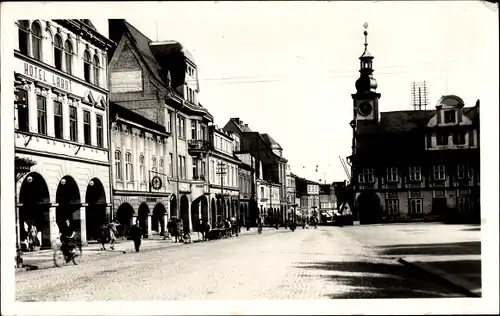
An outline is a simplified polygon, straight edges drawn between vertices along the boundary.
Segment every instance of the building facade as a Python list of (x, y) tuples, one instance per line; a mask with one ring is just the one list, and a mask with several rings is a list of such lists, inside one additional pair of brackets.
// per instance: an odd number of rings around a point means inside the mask
[(269, 183), (280, 186), (279, 193), (279, 202), (276, 206), (272, 218), (280, 224), (284, 225), (288, 205), (286, 197), (286, 165), (288, 161), (283, 155), (283, 148), (268, 134), (263, 134), (253, 131), (238, 118), (231, 118), (224, 127), (225, 130), (239, 135), (241, 142), (240, 148), (242, 152), (248, 152), (253, 154), (256, 158), (256, 160), (262, 162), (258, 166), (262, 166), (261, 173), (262, 179)]
[(120, 229), (126, 231), (138, 220), (144, 236), (149, 236), (153, 233), (164, 234), (168, 219), (167, 210), (170, 206), (169, 193), (174, 190), (175, 186), (170, 180), (173, 174), (173, 154), (168, 145), (171, 134), (166, 132), (165, 127), (147, 119), (138, 114), (112, 102), (110, 103), (111, 149), (113, 156), (113, 203), (116, 210), (116, 218), (121, 224)]
[(300, 200), (300, 206), (299, 210), (303, 221), (310, 221), (311, 217), (315, 217), (319, 220), (318, 215), (320, 207), (319, 193), (320, 193), (319, 187), (319, 183), (302, 178), (298, 177), (296, 179), (297, 196), (298, 196)]
[(337, 202), (335, 194), (333, 185), (329, 184), (319, 184), (319, 211), (318, 215), (320, 223), (324, 223), (325, 224), (333, 221), (333, 216), (334, 212), (337, 208)]
[(296, 189), (296, 176), (292, 173), (289, 165), (287, 163), (286, 168), (286, 186), (287, 196), (286, 194), (287, 200), (287, 219), (295, 221), (296, 219), (297, 211), (297, 207), (298, 209), (300, 203), (296, 203), (296, 196), (297, 198)]
[(443, 96), (438, 101), (435, 110), (422, 110), (383, 112), (379, 114), (379, 99), (381, 95), (376, 92), (377, 83), (373, 75), (372, 61), (373, 57), (368, 53), (365, 41), (365, 50), (361, 58), (360, 78), (356, 82), (356, 93), (352, 95), (353, 101), (353, 119), (350, 124), (353, 129), (352, 154), (349, 158), (352, 166), (352, 177), (351, 181), (355, 194), (354, 213), (361, 223), (371, 223), (385, 221), (437, 220), (458, 221), (479, 221), (479, 174), (480, 170), (479, 149), (479, 100), (474, 107), (466, 107), (462, 99), (454, 95)]
[[(165, 127), (165, 133), (172, 136), (167, 138), (166, 146), (155, 145), (156, 149), (162, 148), (155, 155), (155, 164), (150, 153), (151, 169), (145, 171), (146, 175), (160, 174), (158, 162), (163, 161), (166, 180), (165, 192), (154, 192), (152, 197), (141, 196), (139, 205), (148, 205), (142, 212), (153, 219), (162, 218), (151, 212), (155, 205), (161, 202), (165, 208), (168, 218), (181, 219), (186, 229), (197, 230), (202, 219), (209, 219), (209, 191), (207, 157), (210, 145), (208, 127), (214, 119), (207, 109), (202, 106), (198, 100), (199, 89), (197, 67), (193, 57), (179, 42), (171, 41), (153, 42), (125, 20), (109, 20), (109, 37), (118, 43), (109, 64), (110, 80), (110, 97), (113, 102), (155, 123)], [(130, 197), (115, 201), (115, 213), (125, 203), (129, 204)], [(124, 205), (128, 208), (132, 207), (135, 217), (139, 216), (139, 210), (130, 205)], [(164, 205), (165, 195), (168, 195), (168, 203)], [(154, 186), (151, 182), (144, 187)], [(152, 177), (151, 181), (155, 180), (158, 184), (157, 178)]]
[(240, 219), (239, 204), (240, 192), (239, 185), (239, 167), (241, 163), (234, 153), (235, 145), (235, 141), (232, 135), (216, 126), (212, 125), (209, 130), (210, 140), (211, 144), (208, 156), (209, 179), (210, 189), (211, 217), (212, 228), (220, 224), (224, 219), (235, 218)]
[(110, 219), (111, 186), (110, 181), (110, 159), (108, 135), (107, 51), (115, 44), (98, 32), (89, 20), (38, 20), (17, 20), (18, 40), (14, 49), (15, 65), (15, 153), (17, 157), (30, 159), (36, 162), (29, 172), (16, 182), (16, 206), (18, 213), (19, 236), (24, 236), (24, 223), (32, 224), (37, 228), (42, 248), (50, 247), (58, 237), (60, 225), (68, 218), (84, 243), (89, 239), (95, 239), (99, 227)]
[[(255, 159), (251, 153), (241, 154), (237, 153), (235, 154), (241, 162), (239, 170), (239, 178), (240, 200), (240, 218), (239, 216), (240, 223), (245, 226), (250, 225), (256, 221), (256, 216), (249, 211), (256, 207), (256, 188)], [(237, 147), (234, 148), (235, 152), (239, 152), (239, 143), (237, 143)]]

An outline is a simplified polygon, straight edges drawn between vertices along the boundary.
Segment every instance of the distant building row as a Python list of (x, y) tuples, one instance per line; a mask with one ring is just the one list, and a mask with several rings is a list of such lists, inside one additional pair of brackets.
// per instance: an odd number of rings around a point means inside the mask
[(294, 213), (298, 205), (295, 200), (295, 188), (286, 186), (291, 174), (280, 145), (269, 135), (253, 131), (238, 118), (232, 118), (222, 129), (214, 125), (212, 114), (198, 102), (199, 87), (197, 66), (191, 54), (176, 41), (153, 42), (125, 20), (109, 20), (109, 39), (99, 34), (89, 20), (21, 20), (16, 22), (18, 39), (15, 51), (15, 157), (35, 161), (34, 167), (17, 169), (16, 198), (18, 233), (23, 236), (23, 223), (32, 223), (37, 227), (43, 247), (49, 247), (58, 236), (59, 226), (66, 219), (71, 219), (84, 242), (98, 238), (100, 225), (116, 219), (122, 223), (123, 230), (139, 219), (145, 236), (164, 232), (168, 219), (179, 218), (192, 230), (197, 230), (203, 219), (216, 226), (223, 218), (235, 217), (243, 225), (248, 222), (254, 225), (258, 216), (264, 217), (266, 224), (282, 223)]

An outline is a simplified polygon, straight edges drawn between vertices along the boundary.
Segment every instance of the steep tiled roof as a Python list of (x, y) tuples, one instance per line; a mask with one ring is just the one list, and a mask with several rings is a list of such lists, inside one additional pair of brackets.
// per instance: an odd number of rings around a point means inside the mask
[(137, 113), (117, 104), (113, 102), (110, 102), (110, 118), (114, 118), (117, 114), (121, 118), (135, 123), (154, 130), (159, 132), (166, 133), (165, 127), (152, 121)]
[(267, 144), (273, 149), (282, 149), (282, 147), (268, 134), (261, 134), (262, 137)]
[(124, 24), (134, 40), (137, 47), (147, 66), (151, 71), (154, 77), (159, 81), (165, 84), (162, 78), (161, 73), (161, 68), (154, 56), (149, 46), (152, 41), (148, 37), (143, 34), (127, 21), (123, 20)]

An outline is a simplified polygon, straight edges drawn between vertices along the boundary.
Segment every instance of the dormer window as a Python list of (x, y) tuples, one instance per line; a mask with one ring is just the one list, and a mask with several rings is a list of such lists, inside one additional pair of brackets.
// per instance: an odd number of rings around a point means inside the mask
[(444, 122), (447, 123), (455, 123), (456, 121), (456, 111), (454, 110), (448, 110), (444, 112)]

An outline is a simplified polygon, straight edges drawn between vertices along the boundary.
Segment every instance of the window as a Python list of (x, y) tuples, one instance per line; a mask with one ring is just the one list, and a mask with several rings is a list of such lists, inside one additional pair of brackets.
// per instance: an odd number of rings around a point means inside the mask
[(77, 108), (73, 106), (71, 106), (69, 107), (70, 117), (70, 140), (75, 142), (78, 141), (78, 136), (77, 117)]
[(387, 168), (387, 181), (390, 182), (397, 182), (398, 180), (398, 171), (397, 167), (391, 167)]
[(386, 209), (388, 214), (392, 214), (395, 215), (399, 213), (399, 200), (395, 199), (389, 199), (391, 200), (386, 200)]
[(63, 47), (63, 46), (61, 37), (57, 34), (56, 34), (54, 38), (54, 65), (56, 69), (62, 70)]
[(44, 97), (40, 96), (37, 95), (37, 117), (38, 133), (43, 135), (47, 135), (47, 123), (46, 104), (46, 100)]
[(62, 110), (62, 103), (57, 101), (54, 101), (54, 136), (59, 139), (63, 139), (63, 129)]
[(445, 166), (443, 165), (435, 165), (434, 167), (433, 165), (434, 180), (445, 180), (446, 176), (445, 173)]
[(103, 129), (103, 117), (100, 115), (96, 115), (96, 127), (97, 145), (98, 147), (102, 147), (104, 146), (104, 142), (103, 137), (104, 136)]
[(17, 90), (16, 99), (17, 108), (18, 130), (26, 132), (29, 131), (29, 119), (28, 100), (28, 96), (27, 91), (23, 90)]
[(215, 183), (215, 168), (214, 161), (210, 161), (210, 172), (211, 170), (210, 177), (210, 181), (211, 183)]
[(436, 135), (437, 139), (437, 145), (447, 145), (448, 143), (448, 135), (444, 133), (439, 133)]
[(411, 199), (409, 200), (410, 208), (410, 214), (421, 214), (422, 212), (422, 199)]
[(458, 211), (462, 213), (469, 212), (470, 208), (469, 198), (467, 197), (459, 197), (458, 200)]
[(265, 196), (265, 194), (264, 187), (261, 187), (261, 198), (264, 198)]
[(171, 153), (169, 153), (169, 176), (172, 177), (173, 177), (173, 154)]
[(177, 131), (178, 137), (183, 138), (185, 138), (185, 118), (184, 118), (179, 115), (178, 114), (178, 119), (177, 126), (178, 130)]
[(172, 131), (172, 125), (171, 127), (172, 121), (172, 112), (169, 110), (167, 110), (167, 116), (166, 129), (168, 133), (171, 133)]
[(91, 129), (90, 112), (88, 111), (83, 111), (83, 119), (84, 143), (87, 145), (91, 145)]
[(99, 85), (99, 68), (100, 64), (99, 62), (99, 58), (97, 54), (95, 54), (93, 60), (93, 65), (94, 83), (95, 85)]
[(87, 50), (86, 52), (85, 50), (83, 59), (84, 65), (84, 79), (85, 81), (90, 83), (91, 82), (90, 77), (91, 71), (91, 67), (90, 54)]
[(122, 180), (122, 171), (121, 156), (121, 152), (118, 150), (116, 150), (115, 153), (115, 176), (117, 180)]
[(432, 148), (432, 134), (427, 134), (426, 137), (427, 144), (427, 148)]
[[(199, 173), (201, 177), (202, 175), (204, 178), (205, 174), (205, 161), (201, 161), (200, 164), (200, 169)], [(202, 180), (204, 180), (203, 178)]]
[(409, 177), (410, 181), (421, 181), (421, 167), (419, 166), (410, 166), (409, 169)]
[(157, 161), (155, 157), (153, 157), (151, 161), (151, 172), (152, 170), (151, 178), (155, 176), (157, 176)]
[(34, 58), (41, 61), (42, 59), (42, 32), (39, 23), (36, 22), (32, 24), (31, 32), (32, 30), (32, 50), (33, 58)]
[(453, 134), (453, 143), (456, 145), (461, 145), (465, 144), (465, 133), (461, 132), (458, 132)]
[(456, 121), (456, 114), (455, 110), (448, 110), (444, 112), (444, 122), (447, 123), (455, 123)]
[(162, 159), (160, 159), (159, 164), (159, 172), (161, 177), (163, 178), (164, 170), (164, 160)]
[(142, 182), (146, 182), (145, 171), (145, 166), (144, 161), (145, 163), (144, 156), (145, 155), (140, 155), (139, 160), (140, 181)]
[(192, 158), (192, 176), (194, 180), (198, 180), (199, 176), (198, 177), (197, 166), (197, 160), (196, 158)]
[(130, 152), (127, 152), (125, 156), (126, 177), (126, 181), (130, 181), (130, 182), (134, 181), (133, 172), (132, 156)]
[(28, 55), (29, 39), (29, 21), (27, 20), (20, 20), (19, 23), (18, 36), (19, 46), (19, 50), (21, 54)]
[(186, 161), (186, 157), (184, 156), (181, 157), (182, 165), (182, 173), (183, 177), (181, 178), (186, 179), (187, 177), (187, 172)]
[(72, 74), (72, 65), (73, 51), (72, 44), (70, 40), (67, 40), (65, 43), (65, 53), (66, 71), (68, 74)]
[(362, 183), (373, 183), (374, 181), (374, 172), (373, 168), (366, 168), (362, 170), (362, 171), (359, 175), (359, 182)]
[(473, 173), (473, 169), (471, 168), (467, 168), (467, 165), (465, 164), (458, 164), (457, 167), (457, 175), (458, 179), (472, 178)]
[(196, 139), (196, 121), (192, 120), (191, 121), (191, 139)]

